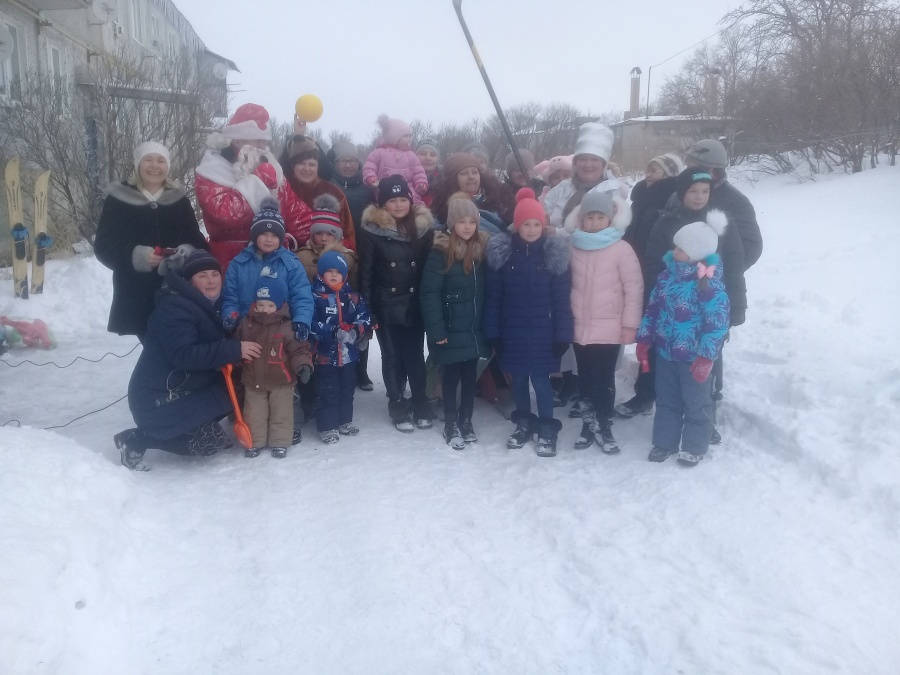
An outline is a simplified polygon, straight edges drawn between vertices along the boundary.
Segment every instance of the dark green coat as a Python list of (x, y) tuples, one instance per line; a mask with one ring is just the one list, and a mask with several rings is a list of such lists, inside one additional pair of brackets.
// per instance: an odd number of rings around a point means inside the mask
[[(464, 243), (458, 241), (452, 266), (447, 270), (446, 253), (451, 240), (447, 233), (439, 232), (435, 234), (433, 246), (425, 265), (420, 290), (420, 301), (423, 320), (427, 335), (429, 354), (437, 366), (489, 356), (489, 350), (482, 332), (482, 321), (486, 272), (484, 260), (485, 247), (489, 237), (486, 233), (476, 231), (475, 252), (476, 265), (471, 273), (465, 274), (462, 260), (465, 253)], [(447, 344), (436, 344), (446, 338)]]

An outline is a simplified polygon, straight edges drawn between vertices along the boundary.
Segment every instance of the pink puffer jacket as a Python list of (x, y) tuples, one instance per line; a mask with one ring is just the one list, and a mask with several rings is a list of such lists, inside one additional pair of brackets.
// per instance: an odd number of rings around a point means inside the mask
[(397, 174), (403, 177), (407, 182), (413, 194), (415, 203), (421, 203), (421, 195), (428, 190), (428, 180), (424, 169), (416, 154), (410, 150), (403, 151), (389, 145), (381, 145), (370, 153), (363, 166), (362, 177), (365, 184), (371, 184), (371, 179), (375, 178), (376, 182), (386, 177)]
[(583, 250), (572, 247), (570, 268), (572, 275), (571, 305), (574, 317), (574, 342), (581, 345), (596, 344), (619, 344), (623, 327), (637, 330), (640, 325), (643, 311), (643, 282), (641, 269), (633, 248), (627, 243), (620, 240), (605, 248), (596, 250)]

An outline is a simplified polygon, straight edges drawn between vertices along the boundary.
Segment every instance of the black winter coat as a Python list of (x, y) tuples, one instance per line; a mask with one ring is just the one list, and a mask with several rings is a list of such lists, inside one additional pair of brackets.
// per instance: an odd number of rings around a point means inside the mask
[[(742, 241), (743, 249), (744, 272), (756, 263), (761, 256), (763, 245), (761, 233), (756, 217), (755, 211), (749, 199), (726, 180), (716, 184), (712, 190), (708, 206), (725, 212), (732, 227)], [(729, 273), (726, 266), (725, 274)]]
[[(705, 221), (707, 213), (711, 209), (707, 207), (699, 211), (692, 211), (680, 206), (664, 213), (655, 223), (649, 236), (642, 266), (644, 278), (645, 308), (659, 275), (666, 267), (662, 257), (668, 252), (674, 249), (674, 235), (682, 227), (695, 221)], [(723, 279), (729, 299), (732, 311), (739, 310), (743, 312), (747, 306), (746, 286), (744, 276), (745, 265), (743, 243), (736, 228), (729, 215), (729, 222), (724, 234), (720, 237), (717, 252), (721, 259), (723, 270)]]
[(632, 219), (630, 225), (623, 235), (623, 240), (629, 243), (634, 250), (642, 267), (644, 263), (644, 256), (648, 240), (653, 227), (666, 207), (668, 199), (676, 189), (676, 177), (668, 177), (654, 183), (648, 187), (645, 180), (638, 182), (633, 188), (631, 193), (632, 209)]
[[(482, 322), (486, 280), (485, 249), (490, 236), (484, 232), (476, 232), (474, 236), (475, 264), (472, 271), (466, 274), (462, 261), (466, 251), (465, 242), (457, 241), (454, 262), (448, 270), (446, 254), (452, 240), (446, 233), (436, 232), (433, 247), (426, 261), (421, 284), (420, 299), (423, 321), (427, 336), (429, 354), (437, 366), (489, 356), (490, 352), (482, 331)], [(446, 344), (436, 344), (446, 339)]]
[(131, 376), (128, 391), (129, 406), (137, 426), (150, 436), (162, 440), (175, 438), (207, 422), (220, 419), (231, 411), (232, 407), (220, 368), (228, 363), (239, 363), (241, 359), (241, 342), (236, 339), (227, 339), (218, 314), (219, 301), (212, 303), (177, 273), (169, 272), (158, 295), (157, 306), (150, 317), (141, 355)]
[(373, 325), (395, 325), (407, 327), (422, 327), (419, 299), (419, 288), (425, 261), (430, 251), (434, 235), (434, 220), (429, 210), (421, 205), (412, 206), (418, 235), (415, 241), (411, 241), (397, 229), (397, 223), (386, 210), (373, 204), (364, 211), (362, 218), (364, 235), (359, 242), (360, 264), (360, 291), (369, 304)]
[(356, 231), (360, 231), (363, 211), (374, 202), (374, 197), (373, 190), (362, 182), (361, 169), (352, 177), (346, 178), (335, 173), (331, 181), (341, 189), (345, 196), (349, 207)]
[(208, 249), (208, 244), (200, 230), (191, 203), (180, 189), (167, 189), (156, 203), (152, 203), (137, 188), (126, 183), (112, 183), (108, 189), (108, 195), (104, 203), (94, 243), (95, 255), (100, 262), (113, 271), (113, 297), (108, 324), (108, 331), (122, 335), (143, 335), (147, 328), (147, 321), (154, 307), (154, 296), (164, 282), (157, 269), (147, 266), (137, 271), (132, 257), (136, 246), (174, 248), (182, 244), (189, 244), (195, 248)]

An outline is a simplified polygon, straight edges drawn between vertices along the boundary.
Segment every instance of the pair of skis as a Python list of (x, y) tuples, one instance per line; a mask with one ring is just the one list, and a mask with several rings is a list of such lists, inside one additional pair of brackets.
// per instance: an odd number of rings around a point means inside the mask
[[(5, 180), (13, 249), (13, 273), (15, 297), (27, 299), (29, 295), (27, 259), (30, 234), (24, 223), (24, 212), (21, 191), (20, 168), (20, 158), (14, 157), (7, 163), (5, 171)], [(32, 264), (32, 276), (31, 293), (40, 295), (43, 291), (44, 277), (44, 267), (47, 253), (53, 242), (52, 237), (47, 233), (48, 215), (48, 200), (50, 171), (44, 171), (36, 180), (34, 192), (34, 252)]]

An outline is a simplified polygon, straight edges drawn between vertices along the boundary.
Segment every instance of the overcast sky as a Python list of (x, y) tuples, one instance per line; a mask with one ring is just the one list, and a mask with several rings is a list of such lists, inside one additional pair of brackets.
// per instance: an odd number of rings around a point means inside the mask
[[(290, 120), (297, 96), (309, 92), (322, 98), (325, 113), (317, 124), (326, 134), (334, 129), (351, 132), (356, 142), (368, 142), (380, 112), (408, 121), (417, 118), (438, 123), (490, 116), (494, 109), (458, 22), (451, 0), (218, 0), (174, 0), (210, 49), (234, 61), (241, 72), (229, 74), (232, 109), (245, 102), (259, 103), (280, 120)], [(587, 112), (623, 111), (629, 107), (630, 71), (635, 65), (643, 69), (642, 102), (646, 93), (647, 69), (719, 30), (718, 20), (739, 2), (732, 0), (689, 2), (682, 0), (641, 0), (629, 3), (605, 0), (463, 0), (462, 10), (503, 108), (534, 100), (542, 103), (567, 102)], [(652, 71), (651, 100), (667, 74), (675, 72), (687, 53)]]

